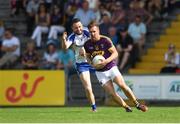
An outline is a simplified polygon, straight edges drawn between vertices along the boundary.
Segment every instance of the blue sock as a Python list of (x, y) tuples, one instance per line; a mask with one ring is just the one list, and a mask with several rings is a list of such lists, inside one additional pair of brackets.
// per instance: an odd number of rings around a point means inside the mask
[(92, 110), (96, 110), (96, 104), (92, 104), (94, 105), (91, 105)]

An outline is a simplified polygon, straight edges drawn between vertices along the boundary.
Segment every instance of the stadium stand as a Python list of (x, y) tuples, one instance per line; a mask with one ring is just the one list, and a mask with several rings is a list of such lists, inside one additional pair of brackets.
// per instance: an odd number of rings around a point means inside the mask
[(129, 72), (131, 74), (159, 74), (162, 67), (165, 66), (164, 57), (164, 55), (166, 51), (169, 44), (171, 43), (175, 45), (177, 49), (177, 52), (180, 52), (180, 40), (179, 42), (180, 36), (179, 37), (180, 31), (179, 29), (180, 25), (180, 15), (177, 15), (175, 20), (172, 21), (170, 25), (170, 26), (165, 29), (165, 33), (161, 34), (159, 40), (156, 41), (158, 42), (154, 42), (154, 47), (150, 48), (147, 50), (147, 54), (142, 57), (142, 61), (137, 63), (134, 69), (130, 69)]
[[(138, 6), (138, 4), (143, 8), (143, 12), (147, 11), (153, 15), (153, 21), (148, 24), (147, 25), (147, 30), (145, 47), (147, 48), (147, 54), (142, 57), (142, 62), (136, 64), (136, 67), (129, 70), (129, 73), (132, 74), (138, 70), (138, 72), (143, 69), (148, 68), (148, 72), (158, 73), (160, 68), (163, 66), (163, 55), (167, 46), (168, 42), (172, 42), (179, 48), (178, 38), (180, 37), (177, 35), (180, 30), (178, 27), (180, 26), (179, 16), (178, 15), (175, 21), (174, 18), (174, 14), (172, 17), (172, 12), (167, 16), (168, 10), (169, 11), (175, 10), (171, 7), (166, 9), (161, 12), (157, 9), (154, 12), (152, 8), (151, 8), (154, 3), (152, 3), (146, 0), (147, 1), (135, 1), (131, 0), (124, 2), (123, 0), (115, 1), (107, 0), (107, 5), (103, 4), (103, 1), (100, 0), (101, 3), (105, 8), (104, 12), (109, 13), (107, 14), (113, 15), (113, 13), (114, 9), (120, 5), (122, 6), (125, 12), (125, 14), (129, 13), (130, 8)], [(19, 7), (18, 12), (16, 12), (12, 17), (12, 7), (10, 3), (10, 0), (3, 1), (1, 0), (0, 2), (1, 4), (0, 11), (0, 18), (4, 21), (5, 27), (12, 28), (14, 29), (15, 34), (20, 40), (22, 49), (21, 52), (23, 53), (24, 50), (26, 45), (30, 38), (31, 37), (27, 35), (27, 16), (26, 12), (25, 7), (27, 7), (27, 3), (30, 1), (24, 0), (18, 0), (22, 2), (23, 2), (23, 6), (19, 3), (16, 5)], [(66, 9), (71, 12), (67, 12), (64, 18), (66, 30), (68, 31), (70, 30), (68, 24), (70, 24), (70, 21), (73, 16), (80, 6), (80, 0), (75, 2), (71, 1), (61, 2), (56, 1), (58, 0), (53, 0), (53, 3), (47, 3), (43, 0), (39, 1), (42, 3), (48, 4), (48, 8), (52, 6), (54, 5), (52, 4), (57, 4), (64, 13), (63, 9)], [(99, 9), (100, 14), (102, 14), (100, 8), (101, 10), (100, 5), (99, 7), (96, 11), (97, 16), (99, 17), (102, 22), (102, 15), (97, 14)], [(47, 36), (43, 36), (43, 48), (47, 47), (46, 46)], [(126, 24), (123, 22), (126, 22), (124, 17), (127, 17), (125, 16), (121, 16), (123, 17), (120, 22), (120, 23), (121, 24), (116, 27)], [(153, 65), (155, 61), (158, 66), (152, 68), (158, 69), (156, 70), (149, 71)], [(22, 67), (20, 63), (18, 63), (16, 67), (13, 68), (17, 69), (22, 69)], [(43, 54), (46, 49), (42, 49), (37, 51), (41, 53), (40, 55), (44, 55)], [(127, 70), (133, 65), (129, 65), (123, 72), (127, 72)], [(169, 22), (173, 21), (171, 20), (174, 20), (171, 24), (171, 26), (169, 26)], [(153, 61), (150, 65), (150, 60)], [(139, 10), (139, 14), (144, 14), (140, 12)], [(149, 65), (147, 68), (145, 64)], [(158, 15), (157, 13), (161, 14), (163, 15)], [(162, 16), (166, 16), (167, 17), (160, 17)], [(157, 57), (154, 56), (156, 53)], [(142, 71), (144, 73), (145, 71), (146, 70)], [(160, 37), (159, 39), (159, 35), (161, 35)], [(91, 6), (92, 8), (92, 3)]]

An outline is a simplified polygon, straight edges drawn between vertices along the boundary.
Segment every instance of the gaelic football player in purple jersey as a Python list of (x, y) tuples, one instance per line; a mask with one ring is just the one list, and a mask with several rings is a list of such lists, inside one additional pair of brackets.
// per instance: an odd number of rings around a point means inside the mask
[(88, 62), (91, 64), (92, 63), (91, 61), (96, 55), (100, 55), (104, 56), (105, 60), (102, 60), (101, 63), (100, 63), (96, 65), (91, 65), (95, 67), (96, 69), (96, 75), (103, 88), (105, 89), (105, 91), (109, 93), (118, 104), (123, 106), (127, 112), (132, 112), (132, 110), (118, 94), (119, 93), (116, 93), (114, 88), (113, 86), (113, 82), (117, 84), (123, 91), (128, 98), (136, 105), (137, 109), (138, 109), (144, 112), (148, 110), (147, 106), (144, 105), (138, 102), (137, 99), (130, 88), (127, 86), (121, 74), (116, 65), (115, 60), (118, 56), (118, 53), (113, 45), (111, 40), (108, 37), (100, 35), (99, 27), (95, 22), (91, 22), (88, 27), (89, 29), (91, 39), (88, 40), (84, 45), (85, 50), (87, 55)]

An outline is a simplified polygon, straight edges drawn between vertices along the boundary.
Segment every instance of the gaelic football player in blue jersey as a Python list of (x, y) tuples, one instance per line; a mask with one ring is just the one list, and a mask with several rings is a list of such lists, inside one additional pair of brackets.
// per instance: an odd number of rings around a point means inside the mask
[(83, 26), (79, 19), (75, 18), (74, 18), (72, 22), (72, 27), (73, 33), (68, 36), (67, 37), (67, 32), (64, 32), (63, 35), (62, 41), (63, 45), (62, 45), (64, 49), (67, 49), (72, 45), (73, 48), (75, 53), (76, 65), (76, 69), (78, 73), (83, 85), (85, 89), (86, 95), (91, 105), (92, 109), (92, 111), (96, 111), (96, 109), (95, 98), (92, 89), (90, 77), (90, 71), (94, 71), (93, 72), (96, 70), (89, 65), (86, 59), (86, 55), (85, 53), (84, 46), (83, 48), (85, 42), (90, 38), (89, 31), (84, 29), (83, 30)]

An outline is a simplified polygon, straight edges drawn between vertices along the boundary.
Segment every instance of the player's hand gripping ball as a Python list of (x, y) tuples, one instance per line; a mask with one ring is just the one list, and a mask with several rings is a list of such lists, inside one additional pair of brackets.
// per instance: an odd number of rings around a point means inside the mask
[(93, 58), (92, 62), (93, 66), (97, 69), (100, 69), (104, 67), (104, 65), (103, 67), (100, 63), (104, 60), (106, 59), (101, 55), (97, 55)]

